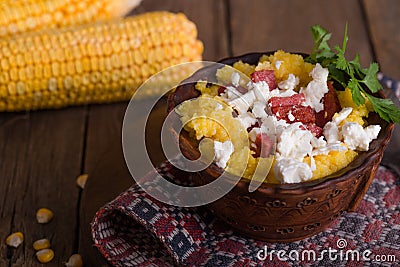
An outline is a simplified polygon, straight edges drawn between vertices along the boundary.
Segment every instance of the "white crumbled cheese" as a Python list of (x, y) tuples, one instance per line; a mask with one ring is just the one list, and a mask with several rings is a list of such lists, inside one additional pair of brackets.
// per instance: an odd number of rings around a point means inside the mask
[(240, 75), (236, 72), (233, 72), (231, 78), (232, 84), (237, 87), (238, 86), (239, 86), (240, 79)]
[(223, 142), (224, 143), (218, 141), (214, 141), (214, 145), (215, 159), (216, 164), (221, 168), (225, 168), (227, 163), (230, 158), (230, 157), (234, 150), (234, 147), (231, 141), (227, 141)]
[(323, 154), (326, 155), (331, 151), (345, 151), (348, 149), (342, 144), (344, 143), (338, 143), (334, 144), (329, 144), (326, 146), (315, 149), (312, 152), (312, 156), (319, 155)]
[(379, 133), (380, 129), (380, 125), (370, 125), (364, 129), (360, 124), (352, 122), (346, 122), (343, 126), (341, 132), (343, 136), (344, 142), (350, 149), (354, 150), (367, 151), (369, 148), (369, 144), (372, 140), (376, 138)]
[(326, 146), (327, 144), (327, 142), (325, 141), (323, 136), (322, 136), (318, 138), (317, 137), (313, 137), (311, 140), (311, 145), (312, 143), (313, 148), (321, 148)]
[(255, 127), (251, 129), (249, 133), (249, 139), (253, 142), (255, 142), (257, 135), (261, 133), (261, 131), (262, 133), (261, 128)]
[(350, 107), (344, 107), (339, 113), (335, 113), (332, 119), (332, 121), (338, 125), (348, 117), (351, 113), (353, 109)]
[(257, 120), (252, 113), (248, 112), (244, 113), (242, 113), (238, 115), (237, 119), (238, 119), (245, 129), (249, 128), (249, 127), (257, 122)]
[(319, 63), (317, 63), (313, 70), (310, 73), (314, 81), (324, 82), (326, 84), (329, 73), (328, 69), (327, 68), (323, 68)]
[(255, 96), (253, 92), (254, 91), (248, 91), (248, 92), (241, 96), (232, 100), (228, 100), (228, 104), (235, 108), (239, 113), (239, 114), (246, 113), (248, 110), (253, 104), (255, 100)]
[(332, 144), (339, 143), (342, 139), (343, 138), (341, 133), (340, 130), (339, 124), (347, 118), (351, 113), (353, 109), (350, 107), (344, 107), (340, 112), (336, 113), (335, 114), (330, 122), (326, 123), (323, 129), (323, 135), (324, 135), (326, 139), (328, 144)]
[(294, 90), (299, 83), (299, 78), (294, 75), (290, 73), (288, 76), (287, 80), (280, 82), (278, 85), (279, 88), (285, 90)]
[(265, 103), (259, 101), (255, 101), (252, 108), (252, 112), (256, 118), (260, 118), (262, 119), (268, 117), (268, 115), (265, 110), (266, 106)]
[(321, 101), (324, 95), (328, 92), (327, 79), (329, 72), (327, 68), (323, 68), (318, 62), (310, 74), (314, 79), (308, 84), (306, 88), (301, 88), (300, 92), (304, 94), (306, 99), (305, 103), (313, 108), (317, 112), (318, 112), (324, 109), (323, 103)]
[(262, 118), (262, 122), (260, 126), (262, 132), (267, 134), (268, 135), (274, 135), (275, 133), (276, 128), (277, 130), (276, 120), (274, 116), (268, 116), (263, 119)]
[(311, 140), (314, 138), (313, 134), (309, 131), (300, 129), (301, 123), (294, 123), (286, 127), (278, 137), (277, 151), (280, 157), (295, 159), (301, 162), (305, 156), (311, 154), (312, 150)]
[(323, 129), (323, 134), (325, 137), (328, 144), (337, 143), (339, 142), (341, 138), (341, 133), (340, 135), (339, 129), (337, 124), (333, 122), (330, 122), (326, 123)]
[(281, 93), (279, 89), (274, 89), (270, 91), (268, 96), (267, 101), (269, 101), (269, 99), (276, 96), (280, 96)]
[(283, 62), (283, 61), (278, 60), (275, 62), (275, 66), (277, 70), (279, 70), (281, 65)]
[(364, 129), (364, 130), (368, 137), (371, 141), (377, 138), (379, 133), (381, 129), (381, 126), (379, 125), (370, 125), (365, 128)]
[(283, 90), (275, 89), (270, 92), (269, 96), (268, 101), (269, 99), (270, 98), (275, 96), (284, 97), (289, 97), (293, 95), (297, 94), (297, 92), (293, 90)]
[(231, 100), (235, 99), (241, 96), (242, 95), (236, 88), (232, 86), (228, 86), (225, 91), (221, 96), (223, 99), (228, 101)]
[(270, 93), (270, 89), (268, 83), (263, 81), (259, 82), (253, 83), (251, 87), (254, 93), (256, 100), (262, 102), (266, 103), (268, 101)]
[(290, 112), (292, 111), (289, 111), (288, 116), (288, 118), (290, 121), (294, 121), (295, 119), (294, 115)]
[(269, 136), (280, 136), (283, 131), (289, 124), (284, 120), (279, 120), (274, 116), (269, 116), (263, 119), (262, 118), (262, 123), (260, 127), (262, 132), (267, 134)]
[(277, 178), (280, 182), (287, 183), (297, 183), (311, 179), (312, 175), (312, 171), (309, 165), (305, 163), (292, 159), (288, 158), (281, 158), (277, 160), (274, 169)]

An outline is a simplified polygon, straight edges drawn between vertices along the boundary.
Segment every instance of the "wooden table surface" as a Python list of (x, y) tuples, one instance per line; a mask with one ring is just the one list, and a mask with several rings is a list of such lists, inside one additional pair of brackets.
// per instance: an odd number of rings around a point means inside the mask
[[(118, 179), (126, 174), (120, 152), (121, 140), (121, 124), (127, 102), (105, 105), (90, 105), (53, 110), (0, 114), (0, 266), (41, 266), (35, 259), (32, 243), (35, 239), (50, 238), (56, 256), (48, 266), (61, 266), (72, 253), (81, 253), (87, 266), (102, 266), (107, 264), (92, 246), (89, 234), (89, 222), (98, 208), (128, 186), (131, 181)], [(197, 24), (200, 38), (205, 43), (204, 59), (212, 60), (253, 51), (267, 51), (281, 49), (289, 51), (310, 52), (312, 45), (309, 27), (318, 23), (333, 32), (332, 44), (341, 43), (346, 21), (349, 26), (348, 58), (360, 52), (364, 66), (371, 61), (379, 62), (382, 72), (396, 79), (400, 79), (400, 4), (398, 0), (301, 0), (144, 0), (143, 4), (131, 14), (155, 10), (181, 11)], [(48, 207), (54, 211), (55, 217), (51, 223), (44, 225), (36, 224), (35, 213), (39, 207)], [(25, 242), (17, 249), (8, 248), (4, 242), (7, 235), (18, 230), (25, 234)], [(89, 173), (88, 186), (83, 191), (76, 186), (75, 179), (80, 173)]]

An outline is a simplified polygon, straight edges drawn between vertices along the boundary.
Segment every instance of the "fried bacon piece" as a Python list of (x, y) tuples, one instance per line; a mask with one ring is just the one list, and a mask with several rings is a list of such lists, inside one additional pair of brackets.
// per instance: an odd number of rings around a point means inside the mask
[(309, 123), (304, 126), (306, 127), (302, 129), (307, 130), (305, 129), (309, 130), (315, 137), (319, 137), (322, 136), (323, 132), (323, 128), (322, 128), (318, 126), (314, 123)]
[(341, 107), (336, 91), (333, 86), (333, 82), (328, 82), (328, 87), (329, 91), (324, 95), (322, 102), (324, 106), (324, 109), (317, 113), (316, 114), (316, 125), (323, 128), (326, 123), (332, 120), (333, 115), (341, 110)]
[(259, 133), (256, 137), (255, 141), (251, 146), (251, 150), (255, 152), (254, 157), (261, 157), (265, 158), (268, 157), (271, 151), (273, 146), (273, 142), (272, 141), (267, 134), (263, 133)]
[(256, 83), (256, 82), (260, 82), (263, 81), (268, 83), (270, 90), (274, 89), (277, 87), (276, 80), (274, 73), (274, 70), (258, 70), (260, 71), (256, 71), (251, 74), (251, 80)]
[(277, 96), (275, 97), (271, 97), (268, 102), (268, 103), (271, 108), (285, 106), (295, 106), (300, 105), (305, 102), (305, 97), (303, 93), (299, 93), (301, 94), (295, 94), (291, 96), (287, 97), (281, 97)]
[(313, 109), (309, 106), (303, 106), (300, 105), (296, 106), (287, 106), (275, 107), (271, 108), (272, 113), (278, 118), (276, 119), (282, 119), (289, 123), (297, 122), (301, 122), (305, 124), (310, 123), (315, 123), (315, 113)]

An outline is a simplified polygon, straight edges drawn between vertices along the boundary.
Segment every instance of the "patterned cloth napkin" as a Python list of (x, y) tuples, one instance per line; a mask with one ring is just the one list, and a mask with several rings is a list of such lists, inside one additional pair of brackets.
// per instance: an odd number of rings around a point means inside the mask
[[(99, 210), (92, 224), (92, 233), (95, 244), (107, 260), (115, 266), (229, 266), (233, 267), (248, 266), (399, 266), (400, 258), (400, 179), (388, 169), (381, 166), (367, 193), (355, 213), (347, 213), (337, 219), (323, 232), (310, 238), (290, 243), (269, 243), (250, 239), (233, 232), (204, 208), (182, 208), (161, 203), (148, 195), (138, 186), (134, 186)], [(189, 180), (188, 174), (176, 169), (169, 164), (163, 164), (157, 171), (168, 180), (186, 176)], [(147, 177), (150, 181), (154, 173), (150, 173)], [(280, 250), (286, 251), (284, 255), (278, 254)], [(329, 255), (329, 250), (337, 250)], [(363, 255), (371, 261), (363, 260)]]

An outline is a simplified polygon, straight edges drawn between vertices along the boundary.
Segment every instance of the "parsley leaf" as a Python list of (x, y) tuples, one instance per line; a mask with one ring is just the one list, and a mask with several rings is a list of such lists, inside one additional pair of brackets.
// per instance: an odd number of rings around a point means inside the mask
[(360, 56), (358, 53), (355, 58), (351, 61), (349, 61), (349, 63), (356, 72), (358, 76), (366, 75), (365, 74), (365, 73), (360, 64)]
[(344, 55), (344, 51), (337, 46), (335, 48), (337, 51), (336, 67), (341, 70), (348, 71), (349, 71), (349, 64), (346, 59)]
[(371, 102), (372, 106), (381, 118), (389, 122), (393, 122), (400, 123), (400, 111), (390, 99), (384, 99), (378, 98), (370, 94), (378, 92), (382, 87), (377, 78), (379, 67), (377, 63), (373, 63), (366, 69), (362, 68), (360, 64), (360, 57), (358, 53), (352, 61), (348, 61), (345, 56), (348, 38), (348, 28), (346, 24), (342, 47), (335, 46), (333, 51), (329, 46), (328, 42), (332, 34), (322, 27), (318, 25), (311, 27), (311, 31), (314, 42), (314, 46), (310, 56), (305, 59), (306, 61), (314, 64), (319, 63), (329, 70), (329, 77), (334, 80), (344, 88), (350, 88), (353, 100), (356, 105), (360, 105), (365, 103), (366, 97)]
[(400, 124), (400, 111), (394, 103), (389, 99), (383, 99), (372, 96), (373, 95), (366, 94), (367, 97), (370, 101), (374, 109), (379, 115), (381, 118), (389, 122), (394, 122)]
[(353, 100), (354, 102), (357, 106), (365, 103), (365, 99), (363, 95), (361, 94), (360, 87), (361, 87), (359, 83), (355, 78), (351, 78), (347, 86), (351, 91)]
[(328, 42), (331, 37), (331, 33), (330, 33), (319, 25), (318, 25), (311, 27), (311, 32), (313, 37), (314, 43), (314, 47), (310, 57), (313, 61), (317, 61), (317, 59), (326, 57), (327, 58), (332, 57), (334, 54), (329, 46)]
[(364, 78), (361, 82), (363, 83), (374, 93), (383, 88), (377, 78), (377, 73), (379, 69), (379, 67), (377, 63), (372, 63), (365, 73), (365, 77)]

